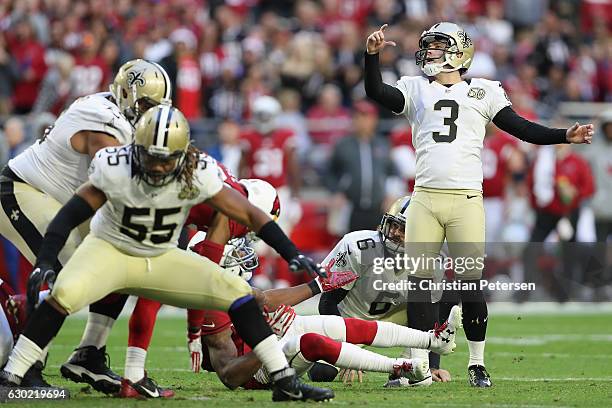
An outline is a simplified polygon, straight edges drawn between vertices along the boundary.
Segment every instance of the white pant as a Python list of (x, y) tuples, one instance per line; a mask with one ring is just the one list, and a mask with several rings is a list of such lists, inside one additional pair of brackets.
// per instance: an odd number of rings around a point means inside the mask
[[(300, 340), (302, 335), (308, 333), (314, 333), (328, 337), (333, 340), (344, 342), (346, 341), (346, 328), (344, 318), (337, 316), (326, 315), (316, 316), (304, 316), (296, 315), (294, 320), (279, 342), (290, 366), (296, 370), (296, 374), (300, 376), (307, 372), (314, 363), (304, 358), (300, 349)], [(268, 374), (262, 367), (254, 376), (256, 380), (263, 384), (269, 383), (270, 381)]]

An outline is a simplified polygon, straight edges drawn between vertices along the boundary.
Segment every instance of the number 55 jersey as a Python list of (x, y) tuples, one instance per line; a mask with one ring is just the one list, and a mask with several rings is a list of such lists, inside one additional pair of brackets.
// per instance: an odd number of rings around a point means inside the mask
[(417, 156), (415, 186), (439, 189), (459, 189), (482, 190), (483, 175), (482, 171), (481, 152), (487, 125), (502, 108), (512, 105), (499, 82), (475, 78), (447, 86), (423, 77), (401, 77), (395, 86), (403, 93), (405, 102), (403, 111), (398, 113), (406, 116), (412, 127), (412, 140)]
[(108, 242), (121, 251), (129, 255), (141, 257), (152, 257), (160, 255), (177, 246), (179, 235), (191, 207), (210, 198), (219, 192), (223, 186), (220, 170), (214, 161), (202, 154), (194, 171), (193, 184), (190, 189), (176, 179), (163, 187), (153, 187), (140, 180), (135, 173), (132, 164), (132, 145), (101, 149), (92, 161), (89, 170), (89, 180), (97, 188), (105, 193), (108, 200), (94, 216), (91, 222), (91, 234)]

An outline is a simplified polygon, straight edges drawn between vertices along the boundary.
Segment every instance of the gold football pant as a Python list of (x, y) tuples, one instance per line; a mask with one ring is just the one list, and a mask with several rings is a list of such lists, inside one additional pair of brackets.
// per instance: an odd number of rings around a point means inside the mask
[(482, 192), (474, 190), (449, 190), (422, 188), (416, 187), (407, 210), (405, 236), (406, 253), (409, 257), (422, 259), (419, 267), (414, 269), (414, 276), (421, 278), (432, 278), (437, 265), (441, 263), (440, 253), (441, 247), (446, 238), (448, 245), (450, 258), (453, 262), (456, 279), (480, 279), (482, 275), (482, 269), (484, 261), (485, 219)]
[(128, 255), (120, 251), (109, 243), (90, 234), (77, 249), (58, 277), (52, 291), (53, 298), (69, 313), (73, 313), (113, 292), (124, 293), (139, 296), (182, 308), (227, 310), (236, 299), (251, 294), (251, 287), (241, 278), (223, 271), (219, 265), (194, 253), (175, 248), (159, 256), (147, 258)]
[[(48, 226), (62, 206), (58, 201), (25, 183), (10, 181), (5, 179), (0, 185), (0, 234), (13, 243), (30, 263), (34, 264), (44, 235)], [(61, 265), (65, 265), (70, 257), (89, 230), (89, 219), (77, 229), (72, 231), (64, 247), (57, 258)]]

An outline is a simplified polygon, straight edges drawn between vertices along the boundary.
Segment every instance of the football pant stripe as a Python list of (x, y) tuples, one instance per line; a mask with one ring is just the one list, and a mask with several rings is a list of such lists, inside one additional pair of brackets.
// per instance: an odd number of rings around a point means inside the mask
[[(37, 255), (41, 246), (43, 237), (32, 222), (27, 218), (26, 214), (22, 211), (14, 194), (14, 181), (4, 181), (0, 183), (0, 204), (4, 212), (10, 221), (12, 225), (25, 242), (33, 254)], [(58, 272), (63, 268), (58, 259), (53, 267)], [(13, 214), (18, 214), (18, 216), (13, 216)]]

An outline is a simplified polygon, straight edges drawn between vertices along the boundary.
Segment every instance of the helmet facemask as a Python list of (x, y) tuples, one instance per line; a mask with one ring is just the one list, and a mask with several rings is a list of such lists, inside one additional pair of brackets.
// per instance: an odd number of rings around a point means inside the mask
[(394, 254), (403, 253), (404, 249), (405, 219), (388, 213), (383, 215), (379, 229), (382, 234), (382, 239), (383, 243), (388, 250)]
[[(454, 38), (448, 35), (441, 33), (434, 33), (423, 36), (419, 41), (420, 50), (415, 53), (416, 63), (427, 76), (431, 77), (443, 72), (451, 72), (464, 69), (462, 66), (454, 67), (452, 63), (455, 58), (459, 58), (464, 54), (459, 49)], [(436, 46), (434, 47), (429, 46), (435, 42), (442, 42), (447, 44), (443, 47)]]
[(231, 273), (240, 277), (247, 281), (251, 279), (253, 273), (259, 265), (258, 257), (255, 251), (249, 244), (249, 241), (243, 237), (230, 240), (225, 246), (223, 258), (220, 263), (221, 266)]
[(137, 169), (138, 175), (146, 184), (155, 187), (159, 187), (167, 185), (179, 177), (186, 164), (186, 159), (185, 152), (181, 150), (169, 154), (168, 152), (155, 146), (150, 146), (148, 149), (144, 146), (135, 144), (133, 150), (133, 162)]

